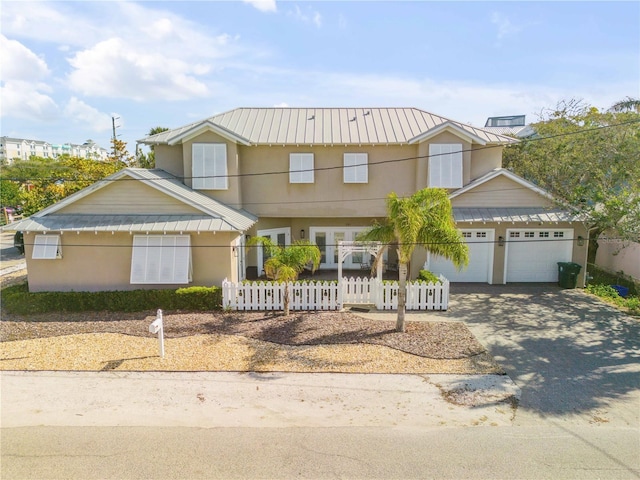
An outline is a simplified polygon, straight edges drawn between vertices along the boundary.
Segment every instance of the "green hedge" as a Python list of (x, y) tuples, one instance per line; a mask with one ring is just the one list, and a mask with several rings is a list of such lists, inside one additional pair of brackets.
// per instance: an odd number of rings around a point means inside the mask
[(222, 298), (220, 287), (196, 287), (182, 288), (175, 290), (145, 290), (90, 292), (45, 292), (29, 293), (27, 283), (5, 288), (0, 292), (3, 310), (8, 313), (23, 314), (62, 312), (103, 311), (133, 312), (158, 309), (173, 310), (205, 311), (221, 308)]

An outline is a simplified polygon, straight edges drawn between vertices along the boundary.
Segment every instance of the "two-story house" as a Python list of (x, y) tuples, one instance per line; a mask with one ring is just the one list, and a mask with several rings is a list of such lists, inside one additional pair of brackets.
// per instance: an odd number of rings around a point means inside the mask
[[(30, 290), (104, 290), (220, 284), (225, 277), (235, 281), (262, 272), (262, 248), (245, 248), (246, 237), (261, 235), (286, 246), (297, 239), (309, 239), (322, 249), (322, 269), (337, 269), (337, 245), (340, 240), (353, 240), (360, 231), (386, 216), (385, 199), (390, 191), (404, 196), (426, 187), (448, 188), (457, 224), (470, 247), (470, 267), (459, 272), (444, 258), (429, 258), (425, 249), (418, 247), (411, 265), (412, 277), (426, 264), (433, 272), (442, 273), (452, 281), (493, 283), (558, 281), (557, 261), (585, 262), (587, 231), (566, 209), (560, 209), (548, 193), (501, 168), (502, 148), (516, 140), (413, 108), (240, 108), (145, 138), (140, 143), (154, 146), (156, 162), (155, 170), (126, 169), (10, 227), (24, 231)], [(354, 254), (345, 260), (344, 268), (359, 267), (366, 259)], [(386, 262), (392, 266), (396, 256), (391, 248)]]

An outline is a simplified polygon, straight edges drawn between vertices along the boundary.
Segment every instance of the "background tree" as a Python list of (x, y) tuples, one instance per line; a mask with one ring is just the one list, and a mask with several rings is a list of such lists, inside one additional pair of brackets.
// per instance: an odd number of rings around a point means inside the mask
[(274, 244), (268, 237), (252, 237), (246, 245), (261, 245), (265, 250), (266, 255), (270, 257), (264, 263), (265, 274), (269, 279), (284, 283), (284, 290), (283, 303), (285, 316), (289, 315), (290, 294), (288, 283), (296, 280), (305, 267), (310, 264), (314, 272), (319, 266), (321, 258), (321, 253), (317, 245), (313, 244), (307, 240), (299, 240), (288, 246), (281, 246)]
[(630, 106), (629, 99), (618, 103), (608, 110), (603, 111), (575, 100), (561, 103), (554, 109), (544, 111), (539, 122), (532, 125), (538, 137), (506, 148), (503, 157), (503, 166), (552, 193), (562, 205), (571, 205), (590, 228), (590, 237), (588, 262), (594, 264), (598, 246), (597, 239), (602, 232), (609, 231), (623, 239), (637, 240), (640, 233), (640, 113)]
[(15, 182), (21, 185), (19, 201), (23, 208), (24, 215), (30, 215), (94, 183), (99, 180), (120, 170), (126, 166), (123, 162), (107, 162), (64, 155), (56, 159), (37, 157), (32, 157), (28, 160), (20, 160), (2, 168), (2, 180)]
[(131, 165), (135, 163), (135, 158), (128, 152), (127, 148), (126, 143), (116, 138), (111, 138), (111, 147), (112, 145), (111, 154), (107, 158), (107, 162), (118, 163), (123, 163), (127, 165)]
[[(153, 145), (149, 145), (150, 151), (146, 153), (140, 149), (137, 153), (136, 158), (136, 166), (140, 168), (145, 168), (150, 169), (155, 168), (155, 150)], [(156, 126), (158, 127), (151, 128), (147, 134), (149, 136), (150, 136), (170, 130), (166, 127)]]
[(18, 182), (2, 179), (4, 180), (0, 180), (0, 206), (7, 207), (14, 207), (20, 204), (20, 183)]
[(387, 217), (384, 223), (377, 223), (357, 236), (358, 240), (369, 241), (379, 241), (386, 245), (378, 255), (376, 263), (390, 244), (397, 245), (399, 269), (398, 303), (396, 331), (405, 332), (406, 284), (408, 266), (416, 246), (421, 245), (428, 251), (451, 260), (458, 268), (468, 265), (469, 257), (468, 247), (455, 225), (451, 204), (446, 190), (438, 188), (426, 188), (415, 193), (407, 198), (400, 198), (393, 192), (387, 196)]

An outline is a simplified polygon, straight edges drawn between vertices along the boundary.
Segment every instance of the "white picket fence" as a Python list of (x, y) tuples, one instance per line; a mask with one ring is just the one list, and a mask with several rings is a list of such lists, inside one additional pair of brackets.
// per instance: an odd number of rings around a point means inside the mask
[[(382, 282), (374, 278), (343, 278), (341, 282), (289, 282), (290, 310), (339, 310), (346, 304), (374, 304), (378, 310), (397, 310), (398, 282)], [(284, 285), (268, 282), (230, 282), (225, 279), (222, 284), (223, 307), (235, 310), (283, 310)], [(406, 310), (444, 310), (448, 309), (449, 289), (449, 281), (440, 275), (439, 283), (407, 282)]]

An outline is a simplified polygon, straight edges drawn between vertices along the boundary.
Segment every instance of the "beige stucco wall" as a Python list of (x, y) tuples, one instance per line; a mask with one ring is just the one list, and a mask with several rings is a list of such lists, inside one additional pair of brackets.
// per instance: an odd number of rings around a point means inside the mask
[(139, 181), (127, 178), (120, 181), (115, 181), (91, 194), (61, 209), (56, 213), (63, 214), (194, 214), (202, 212)]
[(133, 236), (127, 233), (80, 233), (66, 232), (61, 236), (62, 258), (53, 260), (32, 260), (34, 232), (25, 234), (25, 256), (27, 265), (29, 288), (31, 292), (50, 291), (96, 291), (171, 288), (194, 286), (219, 286), (224, 278), (237, 279), (235, 259), (232, 253), (232, 243), (238, 234), (228, 232), (191, 234), (193, 277), (193, 281), (186, 285), (152, 285), (130, 284), (130, 274)]
[(470, 176), (470, 182), (493, 170), (502, 167), (502, 158), (503, 146), (499, 145), (472, 145)]
[(154, 147), (155, 157), (155, 167), (164, 170), (173, 175), (180, 178), (184, 177), (183, 150), (183, 146), (180, 144), (174, 146), (162, 145), (158, 145)]
[[(385, 210), (385, 197), (391, 190), (401, 195), (414, 193), (415, 162), (416, 148), (395, 146), (361, 146), (319, 146), (314, 148), (289, 146), (260, 146), (256, 147), (240, 147), (242, 173), (265, 174), (271, 172), (283, 172), (273, 175), (242, 176), (243, 200), (244, 208), (261, 217), (325, 217), (336, 218), (383, 215)], [(304, 184), (293, 184), (289, 182), (289, 153), (314, 153), (314, 168), (323, 170), (314, 171), (314, 183)], [(343, 153), (368, 153), (368, 183), (344, 183), (343, 176)], [(410, 160), (376, 165), (376, 163), (400, 158), (410, 158)]]

